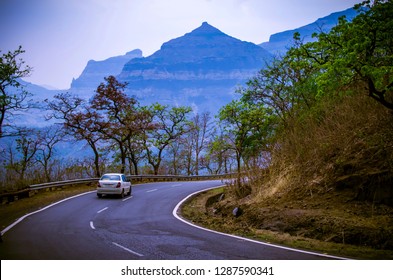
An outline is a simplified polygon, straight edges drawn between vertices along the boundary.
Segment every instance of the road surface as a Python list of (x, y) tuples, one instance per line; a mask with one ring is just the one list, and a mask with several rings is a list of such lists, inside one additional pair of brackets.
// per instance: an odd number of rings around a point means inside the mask
[(179, 202), (192, 193), (221, 185), (221, 181), (198, 181), (196, 182), (166, 182), (137, 185), (133, 186), (133, 196), (124, 198), (108, 197), (100, 199), (92, 192), (64, 201), (46, 209), (28, 216), (5, 232), (0, 247), (0, 256), (2, 260), (11, 259), (38, 260), (73, 260), (136, 259), (173, 260), (177, 259), (186, 260), (203, 260), (266, 259), (270, 260), (285, 259), (328, 259), (332, 257), (287, 249), (245, 239), (217, 233), (193, 226), (176, 217), (176, 210)]

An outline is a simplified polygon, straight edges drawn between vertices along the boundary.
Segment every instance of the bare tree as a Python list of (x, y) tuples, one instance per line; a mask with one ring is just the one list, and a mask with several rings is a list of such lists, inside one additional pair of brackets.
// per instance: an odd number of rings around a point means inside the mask
[(39, 130), (40, 146), (39, 144), (38, 152), (36, 157), (38, 162), (43, 166), (46, 180), (48, 182), (50, 182), (52, 178), (51, 179), (53, 161), (55, 153), (55, 145), (62, 141), (64, 137), (64, 132), (60, 131), (60, 127), (56, 125), (52, 125)]
[(82, 140), (86, 141), (94, 153), (94, 158), (95, 172), (97, 177), (100, 177), (100, 163), (99, 165), (100, 155), (98, 147), (98, 143), (102, 138), (98, 132), (98, 128), (96, 124), (99, 117), (96, 112), (89, 107), (84, 100), (68, 93), (63, 93), (55, 96), (55, 100), (48, 102), (48, 106), (53, 112), (47, 117), (62, 120), (63, 127), (67, 134), (71, 135), (77, 140), (81, 141)]
[(209, 112), (204, 112), (202, 115), (196, 114), (192, 120), (193, 129), (191, 131), (191, 139), (194, 146), (195, 154), (195, 174), (199, 176), (199, 160), (201, 153), (207, 146), (208, 139), (211, 135), (212, 129), (210, 124), (211, 118)]
[(36, 130), (23, 127), (19, 127), (17, 133), (18, 135), (14, 143), (16, 147), (10, 146), (9, 149), (9, 155), (8, 159), (7, 168), (16, 172), (19, 176), (19, 180), (23, 182), (25, 178), (25, 174), (29, 167), (33, 166), (35, 162), (35, 156), (39, 148), (40, 143), (40, 139)]

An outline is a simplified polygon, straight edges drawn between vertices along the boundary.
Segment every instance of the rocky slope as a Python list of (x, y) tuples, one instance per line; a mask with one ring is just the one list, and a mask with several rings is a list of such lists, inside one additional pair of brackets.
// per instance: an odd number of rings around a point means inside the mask
[(88, 90), (95, 89), (102, 82), (104, 82), (104, 77), (111, 75), (118, 75), (121, 71), (123, 67), (126, 63), (134, 58), (138, 58), (142, 57), (142, 51), (138, 49), (128, 52), (124, 55), (113, 57), (107, 59), (102, 61), (98, 61), (90, 60), (81, 74), (77, 79), (73, 79), (71, 86), (71, 90), (81, 90), (85, 89)]
[(163, 103), (192, 106), (197, 110), (205, 110), (216, 112), (218, 108), (232, 100), (237, 86), (242, 84), (251, 77), (271, 59), (271, 54), (262, 48), (252, 43), (242, 41), (227, 35), (205, 21), (200, 27), (183, 36), (164, 43), (159, 51), (148, 57), (144, 58), (133, 59), (126, 64), (118, 77), (122, 81), (129, 83), (129, 93), (135, 96), (144, 103), (150, 103), (156, 101)]

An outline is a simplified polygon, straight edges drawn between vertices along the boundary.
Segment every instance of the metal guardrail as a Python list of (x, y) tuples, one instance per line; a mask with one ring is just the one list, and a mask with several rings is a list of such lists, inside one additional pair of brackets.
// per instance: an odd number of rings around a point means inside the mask
[[(127, 177), (132, 180), (137, 181), (141, 181), (145, 180), (152, 181), (192, 181), (201, 180), (218, 179), (222, 179), (229, 178), (235, 174), (233, 172), (228, 174), (203, 175), (194, 175), (190, 176), (184, 175), (128, 175)], [(92, 183), (97, 182), (100, 178), (88, 178), (84, 179), (78, 179), (62, 181), (30, 185), (28, 188), (30, 190), (38, 190), (52, 187), (56, 187), (70, 185), (86, 183)]]
[[(1, 203), (5, 203), (11, 200), (11, 201), (19, 199), (19, 197), (24, 197), (34, 195), (34, 192), (40, 190), (45, 189), (65, 186), (70, 185), (74, 185), (86, 183), (93, 183), (97, 182), (100, 178), (86, 178), (84, 179), (78, 179), (61, 181), (44, 183), (31, 185), (23, 189), (0, 194)], [(127, 175), (128, 178), (135, 182), (142, 182), (149, 181), (147, 182), (170, 181), (185, 181), (208, 180), (212, 180), (233, 178), (236, 173), (228, 173), (230, 174), (206, 175), (196, 175), (192, 176), (180, 175)]]
[(30, 190), (38, 190), (52, 187), (56, 187), (70, 185), (86, 183), (89, 183), (96, 182), (100, 179), (96, 178), (89, 178), (85, 179), (78, 179), (62, 181), (55, 182), (51, 182), (39, 184), (31, 185), (27, 188)]

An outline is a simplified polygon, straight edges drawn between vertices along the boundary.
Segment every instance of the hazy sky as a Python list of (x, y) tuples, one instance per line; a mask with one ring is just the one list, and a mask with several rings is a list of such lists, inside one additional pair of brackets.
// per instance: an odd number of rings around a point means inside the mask
[(27, 80), (36, 84), (47, 85), (62, 89), (68, 89), (72, 79), (79, 76), (89, 60), (103, 60), (110, 57), (120, 55), (137, 48), (142, 49), (144, 57), (150, 55), (159, 49), (164, 42), (183, 35), (198, 27), (205, 21), (233, 37), (258, 44), (267, 41), (272, 34), (306, 25), (333, 12), (346, 10), (362, 0), (0, 0), (0, 49), (2, 53), (17, 49), (20, 44), (26, 52), (23, 58), (29, 66), (33, 67), (32, 75)]

